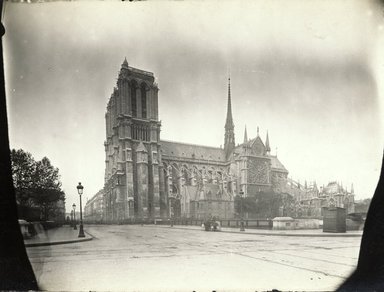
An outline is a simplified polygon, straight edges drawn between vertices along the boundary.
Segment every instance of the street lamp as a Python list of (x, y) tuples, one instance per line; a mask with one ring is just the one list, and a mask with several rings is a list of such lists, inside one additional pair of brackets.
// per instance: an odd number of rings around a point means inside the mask
[(73, 208), (73, 218), (74, 222), (73, 220), (74, 227), (74, 230), (77, 230), (76, 218), (75, 213), (76, 205), (74, 202), (72, 206)]
[(77, 187), (78, 193), (80, 197), (80, 224), (79, 233), (78, 237), (85, 237), (84, 231), (83, 230), (82, 213), (82, 197), (81, 197), (83, 193), (83, 187), (79, 181), (79, 183)]
[(171, 196), (169, 198), (170, 207), (169, 205), (170, 209), (169, 207), (170, 215), (170, 219), (171, 227), (173, 227), (173, 222), (174, 210), (173, 201), (174, 203), (174, 198), (175, 197)]
[(240, 231), (245, 231), (244, 225), (243, 214), (243, 199), (244, 193), (241, 189), (239, 193), (240, 195), (240, 205), (241, 203), (240, 208), (241, 206), (240, 210), (241, 216), (240, 227)]
[(73, 227), (73, 210), (71, 210), (70, 217), (71, 218), (70, 221), (70, 227)]

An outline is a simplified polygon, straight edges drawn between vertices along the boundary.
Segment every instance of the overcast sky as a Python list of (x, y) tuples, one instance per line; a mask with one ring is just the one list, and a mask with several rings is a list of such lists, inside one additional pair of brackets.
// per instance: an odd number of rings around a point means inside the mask
[(80, 180), (85, 187), (83, 197), (90, 198), (104, 185), (104, 149), (106, 104), (116, 83), (117, 74), (125, 56), (131, 66), (153, 72), (159, 85), (159, 115), (162, 122), (161, 139), (220, 147), (223, 143), (226, 108), (228, 67), (231, 73), (232, 104), (236, 143), (243, 142), (244, 125), (247, 125), (248, 137), (255, 137), (258, 125), (263, 141), (268, 130), (272, 150), (289, 171), (289, 176), (301, 182), (316, 180), (319, 186), (330, 181), (339, 181), (349, 188), (353, 182), (357, 199), (372, 197), (379, 176), (383, 147), (383, 127), (384, 59), (378, 53), (383, 50), (384, 8), (369, 1), (288, 1), (278, 1), (198, 2), (151, 2), (103, 2), (89, 1), (30, 4), (4, 3), (3, 20), (6, 31), (4, 41), (7, 104), (11, 148), (22, 148), (38, 159), (47, 156), (60, 171), (68, 206), (78, 202), (76, 186)]

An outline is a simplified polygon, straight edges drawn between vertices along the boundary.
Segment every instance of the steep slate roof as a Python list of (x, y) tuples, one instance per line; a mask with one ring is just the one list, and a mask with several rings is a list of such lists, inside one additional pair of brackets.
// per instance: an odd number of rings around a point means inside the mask
[(276, 169), (280, 171), (288, 172), (286, 168), (284, 166), (278, 159), (276, 156), (269, 156), (271, 159), (271, 167), (272, 169)]
[(341, 187), (339, 183), (335, 182), (330, 182), (323, 190), (324, 193), (329, 194), (333, 194), (337, 193), (342, 192), (344, 191), (342, 187)]
[(207, 160), (212, 161), (225, 162), (225, 154), (224, 149), (214, 147), (183, 143), (163, 140), (160, 141), (162, 152), (162, 156), (192, 159), (194, 158), (198, 160)]

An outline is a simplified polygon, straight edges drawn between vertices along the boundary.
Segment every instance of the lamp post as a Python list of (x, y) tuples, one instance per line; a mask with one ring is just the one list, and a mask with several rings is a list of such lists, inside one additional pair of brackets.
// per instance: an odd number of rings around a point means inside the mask
[(75, 213), (76, 205), (74, 202), (72, 206), (73, 208), (73, 218), (74, 230), (77, 230), (76, 218)]
[(82, 213), (82, 201), (83, 187), (79, 181), (79, 183), (77, 187), (78, 193), (80, 197), (80, 224), (79, 233), (78, 237), (85, 237), (85, 235), (83, 230)]
[(71, 220), (70, 221), (70, 227), (73, 227), (73, 210), (71, 210), (70, 216)]
[(173, 220), (174, 212), (173, 207), (174, 209), (173, 205), (173, 201), (174, 197), (170, 196), (169, 198), (170, 206), (169, 210), (170, 212), (170, 219), (171, 227), (173, 227)]
[(241, 189), (239, 193), (240, 195), (240, 201), (241, 199), (240, 204), (241, 202), (240, 208), (241, 206), (240, 210), (241, 216), (240, 227), (240, 231), (245, 231), (244, 225), (243, 214), (243, 199), (244, 193)]

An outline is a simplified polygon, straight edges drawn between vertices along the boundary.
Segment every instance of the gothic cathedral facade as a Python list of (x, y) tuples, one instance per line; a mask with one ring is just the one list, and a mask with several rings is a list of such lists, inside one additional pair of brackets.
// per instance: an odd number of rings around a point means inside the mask
[(103, 192), (104, 198), (104, 217), (106, 222), (118, 222), (128, 220), (179, 217), (203, 219), (214, 216), (224, 219), (235, 217), (234, 198), (239, 195), (251, 196), (259, 192), (282, 192), (286, 189), (288, 172), (276, 156), (271, 155), (268, 133), (264, 144), (257, 129), (257, 138), (249, 139), (245, 130), (243, 143), (235, 145), (234, 124), (232, 116), (230, 79), (228, 82), (227, 113), (224, 137), (224, 148), (212, 147), (161, 140), (160, 135), (161, 124), (159, 120), (158, 89), (153, 73), (131, 67), (125, 59), (118, 74), (117, 84), (108, 102), (105, 118), (106, 124), (105, 156), (105, 179)]

